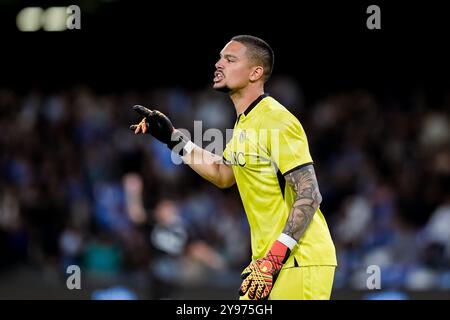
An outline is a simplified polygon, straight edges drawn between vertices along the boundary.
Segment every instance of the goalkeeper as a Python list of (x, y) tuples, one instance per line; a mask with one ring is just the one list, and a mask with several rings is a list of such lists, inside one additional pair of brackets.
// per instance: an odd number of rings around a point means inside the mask
[(222, 189), (237, 184), (251, 230), (252, 261), (242, 272), (243, 281), (239, 291), (241, 299), (261, 300), (266, 299), (330, 299), (336, 264), (335, 248), (327, 224), (319, 206), (322, 200), (315, 173), (306, 135), (298, 119), (276, 100), (264, 92), (264, 84), (271, 75), (274, 59), (273, 51), (266, 42), (253, 36), (242, 35), (232, 38), (221, 51), (214, 75), (213, 88), (228, 93), (236, 109), (237, 117), (232, 138), (228, 143), (221, 158), (195, 145), (173, 126), (170, 120), (161, 112), (134, 105), (134, 110), (144, 117), (141, 122), (130, 127), (136, 134), (149, 133), (182, 156), (183, 161), (204, 178)]

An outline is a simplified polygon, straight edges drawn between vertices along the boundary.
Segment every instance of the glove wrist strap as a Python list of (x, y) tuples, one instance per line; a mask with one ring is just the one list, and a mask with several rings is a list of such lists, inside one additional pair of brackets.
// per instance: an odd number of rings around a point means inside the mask
[(184, 155), (186, 155), (190, 154), (195, 147), (195, 145), (190, 139), (183, 148), (184, 150)]
[(293, 238), (282, 232), (278, 238), (278, 242), (279, 241), (285, 245), (292, 251), (294, 247), (297, 243), (297, 241)]
[(184, 156), (190, 153), (194, 147), (195, 146), (184, 134), (179, 131), (174, 131), (172, 134), (171, 140), (167, 145), (169, 149), (178, 154), (181, 156)]
[(278, 258), (278, 263), (283, 264), (286, 262), (289, 257), (292, 250), (297, 243), (297, 241), (291, 237), (284, 233), (281, 233), (277, 240), (274, 243), (270, 251), (271, 251), (272, 255), (273, 255)]
[(277, 269), (281, 269), (281, 266), (286, 262), (290, 255), (291, 250), (284, 244), (278, 240), (276, 240), (272, 246), (271, 251), (270, 249), (269, 255), (276, 264), (277, 265)]

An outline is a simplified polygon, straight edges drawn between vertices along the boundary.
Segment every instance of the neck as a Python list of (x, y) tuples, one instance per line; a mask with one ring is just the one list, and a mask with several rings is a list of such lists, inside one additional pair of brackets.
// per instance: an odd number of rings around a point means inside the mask
[(231, 93), (230, 92), (230, 97), (235, 107), (237, 115), (239, 115), (243, 113), (253, 101), (255, 101), (258, 97), (264, 93), (264, 91), (263, 87), (247, 87)]

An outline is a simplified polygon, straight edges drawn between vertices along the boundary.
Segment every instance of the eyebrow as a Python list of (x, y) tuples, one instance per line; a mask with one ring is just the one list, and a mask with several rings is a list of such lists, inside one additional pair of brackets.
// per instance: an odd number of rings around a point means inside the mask
[(224, 54), (220, 53), (220, 57), (229, 58), (239, 59), (238, 58), (238, 57), (234, 55), (228, 54)]

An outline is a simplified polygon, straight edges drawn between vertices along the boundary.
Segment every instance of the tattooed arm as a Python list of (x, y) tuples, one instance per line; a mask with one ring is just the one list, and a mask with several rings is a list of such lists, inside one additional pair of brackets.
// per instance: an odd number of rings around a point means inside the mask
[(240, 289), (240, 296), (247, 294), (250, 299), (264, 299), (269, 296), (278, 274), (290, 256), (291, 251), (298, 242), (305, 232), (313, 217), (322, 199), (320, 194), (314, 169), (311, 164), (284, 175), (286, 180), (296, 193), (296, 197), (284, 229), (267, 254), (263, 257), (251, 263), (242, 273), (243, 282)]
[(241, 275), (244, 280), (239, 291), (241, 296), (248, 294), (249, 299), (254, 299), (258, 300), (267, 298), (272, 289), (278, 274), (290, 256), (291, 251), (305, 232), (313, 217), (322, 199), (320, 194), (314, 169), (311, 164), (284, 175), (286, 180), (296, 193), (296, 197), (284, 229), (269, 251), (265, 256), (254, 261), (243, 271)]
[(296, 197), (294, 202), (283, 232), (294, 239), (298, 242), (305, 232), (315, 213), (322, 200), (322, 197), (319, 190), (318, 184), (313, 165), (309, 165), (287, 174), (285, 178), (288, 184), (292, 187), (296, 194)]

